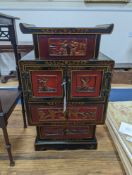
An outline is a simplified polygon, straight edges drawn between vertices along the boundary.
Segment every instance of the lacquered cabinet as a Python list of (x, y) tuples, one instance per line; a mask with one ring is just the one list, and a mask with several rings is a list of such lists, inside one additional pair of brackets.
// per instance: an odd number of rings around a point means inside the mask
[(21, 30), (25, 33), (33, 33), (33, 38), (36, 58), (33, 60), (21, 60), (19, 64), (21, 74), (21, 78), (26, 109), (27, 113), (27, 117), (29, 125), (36, 126), (37, 136), (36, 135), (35, 148), (37, 150), (44, 150), (50, 148), (55, 148), (60, 149), (67, 148), (71, 149), (78, 148), (84, 148), (91, 149), (97, 147), (96, 132), (96, 125), (100, 124), (104, 124), (105, 120), (109, 94), (110, 90), (111, 75), (114, 64), (114, 61), (99, 52), (99, 46), (101, 34), (111, 32), (113, 27), (110, 25), (96, 29), (57, 29), (33, 28), (21, 24)]

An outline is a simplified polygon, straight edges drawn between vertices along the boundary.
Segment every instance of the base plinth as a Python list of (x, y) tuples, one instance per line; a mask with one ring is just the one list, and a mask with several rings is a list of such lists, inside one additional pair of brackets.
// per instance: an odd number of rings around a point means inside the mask
[(59, 150), (70, 149), (97, 149), (97, 142), (96, 138), (81, 140), (64, 140), (66, 141), (60, 140), (53, 140), (55, 141), (51, 140), (53, 141), (49, 140), (43, 140), (36, 138), (35, 143), (35, 150), (38, 151), (43, 151), (49, 149), (55, 149)]

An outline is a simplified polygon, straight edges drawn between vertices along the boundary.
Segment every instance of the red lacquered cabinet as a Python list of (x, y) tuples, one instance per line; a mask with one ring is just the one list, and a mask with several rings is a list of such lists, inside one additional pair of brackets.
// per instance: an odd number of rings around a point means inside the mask
[(109, 94), (110, 90), (111, 74), (114, 65), (114, 61), (99, 52), (99, 49), (101, 34), (112, 33), (113, 25), (100, 26), (93, 28), (43, 28), (33, 27), (28, 25), (20, 24), (20, 27), (23, 33), (32, 33), (33, 37), (35, 52), (35, 59), (30, 60), (26, 59), (19, 62), (21, 80), (22, 84), (28, 121), (29, 125), (36, 126), (36, 130), (37, 134), (35, 142), (35, 150), (42, 150), (54, 148), (57, 149), (71, 149), (80, 148), (93, 149), (97, 148), (96, 129), (96, 125), (100, 124), (104, 124), (106, 115)]

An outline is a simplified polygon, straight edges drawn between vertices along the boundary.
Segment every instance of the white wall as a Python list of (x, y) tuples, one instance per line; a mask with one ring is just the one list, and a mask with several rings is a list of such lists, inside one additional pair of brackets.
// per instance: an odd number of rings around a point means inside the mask
[(18, 2), (14, 7), (9, 4), (5, 6), (0, 4), (0, 12), (16, 16), (22, 18), (17, 23), (18, 37), (19, 41), (31, 41), (32, 37), (29, 35), (22, 34), (19, 29), (19, 22), (29, 23), (30, 24), (34, 24), (38, 26), (53, 27), (89, 27), (94, 26), (98, 24), (105, 24), (114, 23), (115, 25), (113, 33), (110, 35), (103, 35), (102, 37), (100, 50), (112, 58), (118, 63), (132, 63), (132, 9), (131, 4), (129, 5), (101, 6), (93, 5), (93, 4), (88, 6), (83, 3), (76, 5), (71, 4), (71, 6), (51, 6), (50, 7), (51, 3), (46, 6), (42, 6), (42, 4), (31, 4), (26, 5), (21, 3), (21, 7)]

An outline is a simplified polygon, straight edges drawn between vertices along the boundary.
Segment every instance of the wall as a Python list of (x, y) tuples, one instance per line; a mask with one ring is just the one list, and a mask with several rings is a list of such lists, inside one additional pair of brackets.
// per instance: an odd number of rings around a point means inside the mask
[(53, 27), (89, 27), (94, 26), (98, 24), (105, 24), (114, 23), (114, 32), (110, 35), (102, 35), (100, 50), (112, 58), (118, 63), (132, 63), (132, 3), (127, 4), (114, 4), (116, 5), (111, 4), (103, 5), (105, 4), (98, 5), (100, 4), (86, 4), (81, 0), (77, 2), (74, 1), (66, 3), (67, 2), (37, 2), (39, 3), (33, 2), (12, 2), (14, 3), (6, 2), (0, 2), (0, 12), (3, 13), (16, 16), (21, 18), (17, 23), (18, 37), (19, 41), (32, 41), (32, 37), (29, 35), (22, 34), (19, 29), (19, 22), (34, 24), (38, 26)]

